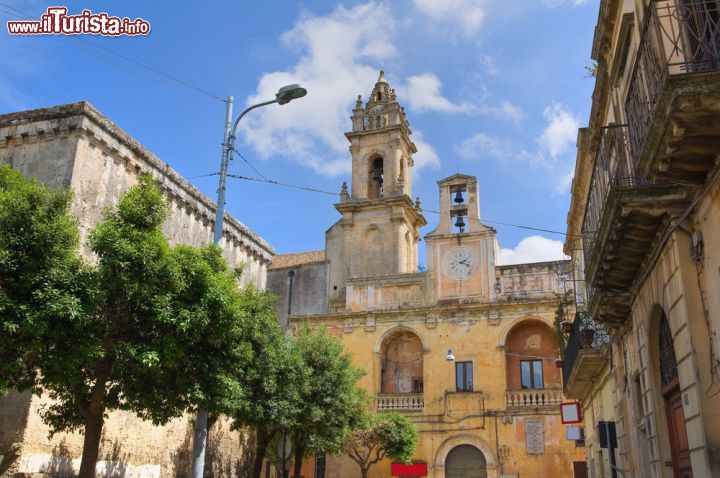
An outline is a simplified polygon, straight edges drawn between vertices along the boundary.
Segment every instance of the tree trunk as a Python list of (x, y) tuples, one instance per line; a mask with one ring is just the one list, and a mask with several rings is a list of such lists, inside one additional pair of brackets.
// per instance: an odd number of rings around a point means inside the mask
[(305, 453), (305, 447), (296, 445), (295, 449), (294, 464), (294, 478), (301, 478), (301, 473), (303, 461), (304, 451)]
[(85, 420), (83, 449), (80, 469), (78, 478), (95, 478), (96, 474), (95, 471), (98, 458), (103, 424), (104, 424), (103, 412), (101, 408), (100, 410), (90, 410)]
[(369, 467), (361, 467), (361, 477), (363, 478), (367, 478), (368, 476)]
[(98, 458), (103, 425), (104, 425), (104, 403), (106, 391), (106, 387), (110, 372), (112, 361), (107, 352), (96, 364), (95, 371), (95, 381), (89, 403), (80, 407), (80, 412), (83, 417), (84, 427), (84, 437), (83, 450), (78, 478), (95, 478), (96, 474), (96, 466)]
[(267, 448), (275, 433), (274, 431), (270, 431), (258, 429), (256, 431), (257, 436), (256, 453), (254, 459), (252, 474), (252, 478), (261, 478), (262, 471), (262, 467)]

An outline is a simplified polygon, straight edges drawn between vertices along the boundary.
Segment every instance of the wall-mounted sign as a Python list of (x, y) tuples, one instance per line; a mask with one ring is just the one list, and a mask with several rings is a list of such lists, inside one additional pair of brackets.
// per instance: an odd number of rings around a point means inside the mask
[(428, 472), (426, 463), (417, 463), (409, 464), (395, 463), (391, 463), (391, 475), (398, 477), (410, 477), (427, 476)]
[(566, 428), (566, 440), (573, 440), (577, 441), (584, 440), (584, 436), (583, 427), (579, 426), (570, 426)]
[(571, 424), (582, 423), (582, 418), (581, 407), (580, 403), (576, 402), (563, 402), (560, 404), (561, 412), (561, 420), (563, 424)]
[(528, 454), (544, 454), (544, 444), (543, 419), (525, 419), (526, 450)]

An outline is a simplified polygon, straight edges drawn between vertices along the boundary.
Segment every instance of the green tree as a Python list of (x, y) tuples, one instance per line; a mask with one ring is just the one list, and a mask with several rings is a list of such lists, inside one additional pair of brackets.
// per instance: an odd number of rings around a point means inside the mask
[(282, 334), (277, 316), (272, 311), (271, 307), (276, 298), (265, 296), (266, 303), (259, 309), (248, 335), (248, 339), (253, 351), (253, 358), (237, 369), (238, 379), (241, 383), (246, 396), (231, 413), (234, 420), (233, 428), (250, 430), (254, 435), (255, 445), (251, 476), (257, 478), (261, 477), (263, 460), (269, 446), (278, 435), (279, 430), (291, 428), (300, 417), (298, 412), (307, 387), (309, 372), (303, 361), (298, 349), (290, 338)]
[[(36, 385), (36, 365), (45, 349), (42, 338), (53, 332), (53, 316), (84, 316), (83, 303), (72, 292), (80, 279), (81, 261), (77, 255), (78, 237), (76, 225), (68, 213), (71, 196), (68, 192), (49, 188), (34, 180), (28, 180), (5, 165), (0, 165), (0, 394), (10, 387), (29, 389)], [(48, 301), (54, 293), (56, 300)]]
[(370, 467), (386, 458), (405, 463), (409, 463), (415, 451), (419, 438), (419, 433), (416, 426), (406, 417), (397, 413), (392, 412), (377, 415), (367, 414), (362, 424), (344, 440), (344, 448), (349, 457), (359, 465), (362, 478), (367, 478)]
[(121, 196), (118, 207), (90, 233), (90, 246), (98, 261), (90, 265), (77, 254), (77, 231), (67, 214), (71, 194), (54, 191), (4, 168), (0, 170), (0, 306), (2, 363), (0, 386), (49, 392), (54, 402), (43, 411), (43, 418), (53, 432), (83, 429), (84, 439), (80, 478), (94, 477), (103, 424), (107, 413), (118, 408), (130, 411), (159, 425), (199, 406), (217, 414), (236, 410), (245, 396), (236, 368), (251, 361), (254, 351), (249, 339), (256, 315), (271, 313), (271, 299), (254, 289), (239, 290), (235, 274), (229, 271), (217, 246), (199, 249), (183, 246), (171, 248), (159, 230), (167, 215), (167, 203), (149, 177), (141, 177), (139, 184)]
[(297, 412), (298, 416), (291, 431), (294, 450), (294, 478), (300, 478), (302, 460), (310, 454), (338, 453), (342, 451), (343, 440), (358, 424), (367, 405), (367, 400), (364, 390), (358, 387), (358, 381), (365, 373), (353, 366), (351, 356), (344, 349), (341, 341), (327, 332), (325, 328), (313, 330), (305, 323), (294, 340), (296, 346), (309, 373), (306, 386), (301, 388), (302, 395)]

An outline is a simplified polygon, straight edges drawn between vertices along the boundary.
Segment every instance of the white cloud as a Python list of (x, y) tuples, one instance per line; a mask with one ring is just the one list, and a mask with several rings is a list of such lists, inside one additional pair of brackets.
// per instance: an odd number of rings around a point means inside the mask
[(562, 250), (563, 246), (562, 241), (549, 239), (538, 235), (534, 235), (523, 238), (514, 249), (505, 248), (501, 249), (502, 264), (508, 265), (525, 263), (561, 260), (566, 258)]
[(288, 70), (262, 74), (255, 93), (246, 102), (251, 104), (273, 98), (279, 87), (291, 83), (300, 83), (309, 90), (306, 97), (282, 106), (272, 105), (255, 111), (242, 120), (241, 127), (247, 141), (263, 158), (275, 155), (284, 156), (309, 167), (319, 173), (332, 176), (350, 172), (351, 162), (347, 150), (348, 145), (343, 133), (350, 128), (348, 115), (358, 92), (368, 92), (377, 79), (378, 69), (370, 64), (387, 61), (397, 53), (391, 37), (396, 25), (389, 8), (385, 5), (372, 2), (349, 9), (339, 6), (327, 16), (303, 15), (293, 28), (283, 35), (283, 41), (302, 52), (298, 63)]
[(441, 92), (442, 87), (441, 82), (437, 76), (431, 73), (425, 73), (418, 75), (409, 77), (405, 85), (399, 88), (399, 90), (407, 100), (409, 107), (419, 112), (428, 111), (451, 112), (469, 112), (474, 109), (473, 105), (466, 103), (455, 104), (443, 96)]
[(500, 160), (510, 158), (514, 155), (513, 146), (510, 142), (493, 137), (481, 132), (463, 141), (459, 144), (455, 146), (455, 150), (458, 155), (466, 159), (496, 159)]
[(410, 109), (419, 112), (463, 113), (474, 115), (488, 115), (503, 119), (507, 119), (517, 122), (523, 118), (524, 112), (519, 108), (507, 101), (501, 101), (497, 104), (491, 104), (492, 94), (485, 90), (479, 103), (465, 102), (455, 103), (442, 95), (442, 84), (439, 78), (433, 73), (425, 73), (409, 77), (405, 83), (398, 85), (397, 90), (401, 97), (405, 98)]
[(566, 151), (576, 141), (579, 124), (578, 118), (574, 116), (560, 103), (554, 102), (544, 110), (544, 117), (549, 122), (538, 139), (541, 149), (547, 152), (553, 160)]
[(484, 0), (414, 0), (415, 7), (432, 20), (438, 22), (443, 23), (454, 28), (459, 25), (465, 35), (469, 37), (475, 34), (481, 26), (486, 16), (486, 10), (483, 8)]
[(467, 160), (484, 160), (488, 159), (509, 162), (513, 161), (526, 165), (535, 170), (543, 171), (548, 178), (552, 178), (552, 187), (557, 194), (566, 194), (571, 186), (574, 172), (574, 154), (571, 154), (576, 140), (579, 120), (560, 103), (554, 102), (542, 112), (547, 123), (535, 140), (538, 149), (533, 150), (523, 149), (519, 144), (506, 139), (494, 137), (482, 132), (476, 134), (455, 145), (455, 152), (461, 157)]
[(432, 169), (438, 169), (440, 166), (440, 161), (436, 151), (431, 145), (423, 140), (423, 134), (417, 130), (413, 136), (413, 141), (417, 148), (417, 152), (413, 157), (414, 162), (413, 173), (415, 174), (419, 173), (422, 169), (428, 167)]
[(556, 8), (562, 6), (569, 5), (575, 7), (586, 4), (588, 0), (542, 0), (542, 3), (547, 7), (552, 8)]
[(571, 188), (574, 177), (574, 169), (572, 166), (569, 171), (564, 175), (560, 179), (558, 183), (555, 187), (556, 193), (561, 194), (565, 194), (569, 192)]

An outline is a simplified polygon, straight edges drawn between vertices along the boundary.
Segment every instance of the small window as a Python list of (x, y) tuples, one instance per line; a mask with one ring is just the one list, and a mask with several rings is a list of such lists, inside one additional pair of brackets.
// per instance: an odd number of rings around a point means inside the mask
[(521, 385), (523, 389), (540, 389), (544, 388), (543, 379), (542, 360), (524, 360), (520, 361), (521, 369)]
[(418, 377), (413, 377), (412, 382), (412, 389), (413, 393), (423, 393), (423, 379)]
[(473, 366), (472, 362), (456, 362), (456, 390), (459, 392), (466, 392), (473, 391)]

